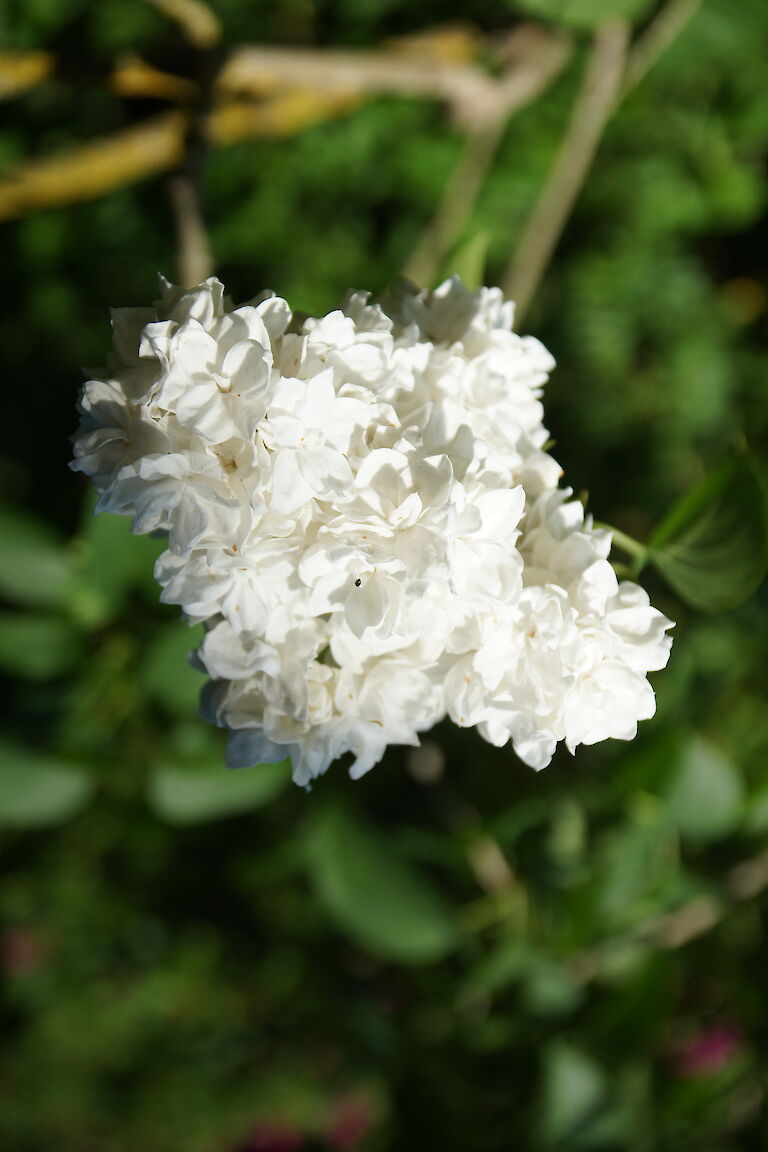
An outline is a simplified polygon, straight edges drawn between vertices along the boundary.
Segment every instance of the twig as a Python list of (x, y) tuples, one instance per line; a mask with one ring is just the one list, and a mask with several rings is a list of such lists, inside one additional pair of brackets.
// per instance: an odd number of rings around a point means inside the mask
[(424, 232), (403, 271), (403, 275), (414, 283), (425, 288), (430, 288), (444, 259), (464, 229), (482, 188), (496, 152), (505, 126), (505, 122), (499, 121), (489, 127), (468, 133), (459, 160), (445, 188), (444, 195), (432, 220)]
[[(540, 197), (528, 222), (504, 281), (505, 293), (517, 301), (517, 319), (521, 318), (539, 284), (549, 262), (589, 169), (609, 116), (619, 102), (641, 81), (681, 33), (701, 6), (702, 0), (669, 0), (627, 53), (626, 30), (622, 41), (618, 25), (605, 25), (598, 33), (582, 93), (573, 111), (568, 131)], [(606, 70), (601, 79), (600, 69)]]
[(208, 278), (213, 272), (213, 258), (200, 200), (200, 180), (208, 150), (208, 121), (213, 101), (213, 86), (217, 65), (217, 55), (212, 49), (220, 37), (221, 30), (217, 19), (204, 0), (150, 0), (183, 25), (187, 36), (199, 50), (195, 78), (199, 95), (190, 112), (189, 126), (185, 136), (182, 162), (167, 182), (167, 190), (176, 228), (176, 259), (178, 280), (182, 287), (193, 287)]
[(605, 127), (620, 90), (628, 42), (628, 27), (625, 22), (612, 20), (601, 25), (597, 30), (583, 85), (572, 111), (567, 131), (538, 200), (526, 225), (516, 254), (503, 281), (504, 293), (517, 302), (517, 320), (522, 317), (544, 273), (587, 175)]
[(682, 32), (701, 6), (702, 0), (670, 0), (638, 38), (629, 53), (621, 92), (622, 98), (639, 83)]
[(540, 29), (524, 28), (506, 43), (506, 51), (509, 75), (500, 81), (495, 114), (486, 124), (468, 131), (464, 146), (455, 169), (446, 185), (442, 200), (404, 270), (404, 275), (417, 284), (430, 287), (444, 259), (457, 242), (466, 225), (482, 189), (510, 117), (542, 93), (561, 72), (571, 53), (570, 42), (548, 36), (542, 41)]
[[(215, 105), (204, 112), (197, 136), (218, 147), (252, 136), (281, 137), (345, 113), (376, 92), (421, 94), (446, 99), (457, 114), (459, 109), (472, 129), (494, 122), (500, 108), (514, 108), (534, 98), (568, 50), (560, 36), (523, 26), (499, 45), (510, 58), (510, 67), (500, 81), (462, 58), (462, 53), (478, 53), (477, 37), (442, 31), (419, 37), (419, 54), (399, 42), (380, 52), (334, 53), (252, 48), (237, 49), (214, 85)], [(179, 110), (149, 119), (129, 129), (20, 165), (0, 181), (0, 219), (20, 217), (41, 208), (94, 198), (141, 178), (174, 168), (184, 157), (191, 121), (190, 113)], [(110, 82), (124, 94), (161, 96), (191, 103), (208, 102), (197, 85), (136, 62), (119, 65)], [(13, 69), (9, 66), (4, 73), (11, 92)], [(340, 75), (334, 70), (340, 57), (344, 66)], [(0, 57), (0, 83), (4, 75)]]
[(564, 51), (562, 36), (537, 29), (534, 37), (530, 26), (522, 26), (509, 36), (510, 57), (515, 44), (525, 44), (525, 53), (520, 52), (515, 63), (500, 80), (476, 65), (444, 58), (436, 51), (418, 55), (394, 51), (357, 51), (294, 49), (257, 46), (245, 46), (237, 49), (223, 67), (217, 81), (218, 93), (254, 96), (284, 88), (310, 89), (320, 94), (334, 93), (360, 97), (377, 93), (429, 97), (443, 101), (450, 107), (456, 121), (466, 127), (477, 128), (495, 121), (501, 109), (520, 106), (536, 95), (546, 83), (552, 66), (554, 44), (560, 54)]
[(194, 286), (208, 277), (213, 269), (213, 260), (207, 233), (202, 216), (195, 181), (189, 174), (180, 173), (168, 179), (168, 191), (176, 224), (177, 248), (177, 274), (180, 285), (184, 287)]

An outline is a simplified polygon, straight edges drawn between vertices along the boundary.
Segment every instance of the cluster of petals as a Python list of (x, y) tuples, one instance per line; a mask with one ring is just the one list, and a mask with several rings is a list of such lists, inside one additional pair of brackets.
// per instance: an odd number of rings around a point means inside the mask
[(499, 746), (508, 744), (533, 769), (547, 765), (561, 740), (570, 750), (608, 738), (630, 739), (656, 706), (647, 675), (668, 661), (670, 624), (636, 584), (618, 581), (609, 559), (610, 533), (596, 528), (561, 480), (561, 470), (548, 451), (540, 394), (554, 361), (538, 340), (512, 332), (513, 307), (497, 289), (467, 290), (456, 277), (427, 294), (403, 282), (382, 305), (352, 292), (339, 309), (317, 320), (293, 314), (285, 301), (268, 292), (235, 308), (217, 278), (185, 291), (163, 281), (156, 306), (113, 312), (113, 347), (108, 366), (84, 385), (73, 467), (89, 475), (100, 493), (99, 510), (131, 515), (134, 533), (166, 533), (169, 545), (155, 566), (164, 601), (180, 606), (190, 624), (204, 623), (205, 636), (194, 658), (210, 679), (203, 693), (203, 714), (231, 731), (227, 759), (233, 767), (291, 758), (295, 780), (304, 785), (349, 752), (353, 778), (373, 767), (389, 744), (418, 745), (419, 735), (447, 716)]

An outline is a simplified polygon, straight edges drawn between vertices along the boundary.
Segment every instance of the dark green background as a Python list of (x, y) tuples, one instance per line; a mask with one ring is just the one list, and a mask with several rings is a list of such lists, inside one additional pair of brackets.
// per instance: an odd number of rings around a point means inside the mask
[[(649, 572), (653, 601), (677, 621), (671, 666), (655, 677), (660, 712), (635, 742), (564, 753), (540, 776), (470, 734), (441, 727), (431, 738), (448, 761), (441, 779), (424, 784), (400, 749), (355, 785), (337, 768), (305, 795), (277, 772), (225, 773), (219, 737), (194, 716), (198, 678), (182, 660), (195, 638), (158, 602), (150, 571), (156, 543), (131, 538), (123, 521), (93, 520), (86, 483), (66, 470), (81, 366), (102, 362), (109, 340), (107, 306), (148, 303), (158, 271), (174, 274), (173, 226), (162, 179), (2, 226), (3, 483), (0, 651), (9, 732), (0, 747), (3, 996), (0, 1145), (9, 1152), (289, 1152), (291, 1147), (504, 1152), (508, 1149), (763, 1150), (768, 1147), (765, 898), (731, 899), (729, 869), (764, 850), (768, 818), (765, 590), (735, 612), (707, 618), (688, 608)], [(613, 118), (575, 213), (525, 323), (559, 361), (547, 392), (548, 420), (567, 479), (600, 518), (644, 540), (672, 502), (737, 444), (765, 445), (766, 179), (768, 7), (760, 0), (705, 0), (689, 27)], [(459, 154), (462, 138), (435, 103), (382, 98), (286, 141), (250, 141), (207, 156), (201, 190), (218, 271), (237, 300), (269, 286), (306, 311), (331, 309), (350, 285), (382, 292), (412, 252)], [(0, 105), (1, 166), (111, 131), (158, 108), (109, 96), (98, 78), (117, 53), (131, 50), (173, 70), (194, 66), (175, 29), (142, 0), (4, 0), (0, 36), (4, 47), (55, 49), (73, 74)], [(360, 47), (460, 17), (489, 32), (534, 13), (553, 19), (567, 7), (552, 0), (407, 3), (403, 0), (216, 0), (227, 46), (250, 40)], [(499, 279), (562, 136), (583, 65), (589, 32), (576, 28), (577, 54), (551, 90), (512, 120), (466, 234), (489, 233), (488, 283)], [(647, 924), (698, 896), (724, 902), (717, 925), (681, 948), (661, 948)], [(491, 840), (506, 854), (513, 878), (497, 893), (482, 885)], [(588, 15), (631, 10), (642, 29), (654, 6), (610, 0), (583, 0)], [(720, 1058), (695, 1072), (690, 1060), (721, 1045)]]

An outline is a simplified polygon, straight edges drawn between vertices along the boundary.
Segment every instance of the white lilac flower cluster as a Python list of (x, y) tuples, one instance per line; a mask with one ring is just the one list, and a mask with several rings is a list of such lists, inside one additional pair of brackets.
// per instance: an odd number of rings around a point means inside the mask
[(203, 694), (204, 715), (232, 731), (227, 760), (234, 766), (291, 758), (295, 781), (306, 784), (345, 752), (354, 754), (350, 775), (358, 778), (380, 759), (388, 744), (417, 744), (421, 733), (446, 716), (498, 746), (511, 742), (520, 759), (537, 770), (549, 762), (560, 740), (570, 749), (612, 737), (629, 740), (656, 706), (646, 673), (666, 665), (669, 622), (634, 583), (619, 583), (609, 561), (610, 533), (595, 528), (569, 489), (559, 487), (561, 469), (548, 452), (540, 394), (554, 360), (537, 340), (512, 333), (513, 307), (496, 289), (467, 290), (456, 278), (425, 294), (403, 283), (382, 306), (352, 292), (341, 309), (315, 320), (294, 316), (285, 301), (267, 292), (236, 308), (213, 277), (188, 292), (161, 281), (161, 298), (153, 309), (120, 309), (113, 312), (113, 349), (107, 369), (84, 386), (73, 467), (89, 475), (101, 494), (98, 509), (132, 516), (134, 533), (167, 532), (169, 547), (155, 566), (164, 601), (180, 605), (189, 623), (204, 622), (206, 633), (196, 658), (211, 679)]

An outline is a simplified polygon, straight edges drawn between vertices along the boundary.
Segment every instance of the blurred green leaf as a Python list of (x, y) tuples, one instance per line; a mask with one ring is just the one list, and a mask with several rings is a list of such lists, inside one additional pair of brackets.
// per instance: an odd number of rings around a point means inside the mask
[(59, 675), (71, 668), (80, 658), (82, 650), (82, 641), (77, 629), (68, 621), (60, 617), (20, 613), (0, 613), (0, 668), (22, 677), (35, 680), (41, 680)]
[[(675, 826), (662, 802), (656, 797), (641, 792), (633, 797), (631, 816), (626, 822), (618, 823), (601, 841), (598, 874), (598, 906), (602, 921), (613, 931), (663, 910), (667, 892), (677, 878), (679, 866)], [(676, 759), (680, 754), (680, 744), (676, 742), (673, 747)]]
[(221, 763), (206, 761), (176, 765), (161, 763), (151, 773), (148, 784), (148, 801), (156, 814), (170, 823), (179, 825), (194, 824), (239, 814), (259, 808), (274, 798), (291, 782), (290, 765), (286, 762), (259, 765), (252, 768), (234, 770), (225, 768)]
[(768, 783), (763, 785), (749, 798), (746, 809), (745, 824), (745, 830), (751, 834), (762, 835), (768, 831)]
[(675, 766), (666, 796), (667, 811), (682, 835), (692, 841), (704, 842), (719, 839), (733, 831), (742, 818), (744, 805), (744, 792), (741, 778), (733, 762), (711, 743), (700, 737), (694, 737), (684, 746), (679, 763)]
[(82, 581), (92, 598), (91, 614), (101, 623), (115, 616), (122, 607), (131, 591), (139, 590), (155, 601), (159, 598), (159, 589), (153, 578), (154, 563), (167, 544), (167, 539), (131, 534), (129, 517), (103, 513), (93, 514), (95, 500), (91, 499), (87, 503), (79, 540)]
[(455, 275), (459, 276), (467, 288), (474, 290), (484, 285), (486, 281), (485, 271), (491, 236), (489, 230), (482, 230), (471, 235), (461, 244), (457, 248), (447, 263), (445, 275), (450, 276)]
[(0, 539), (2, 543), (2, 563), (0, 567), (0, 594), (17, 603), (38, 607), (60, 607), (67, 603), (74, 584), (74, 569), (73, 558), (64, 545), (46, 524), (20, 511), (0, 508)]
[(660, 525), (649, 544), (648, 558), (682, 599), (697, 609), (707, 612), (725, 611), (737, 607), (750, 597), (764, 578), (768, 565), (768, 506), (764, 489), (750, 460), (742, 454), (728, 461), (675, 504)]
[(584, 1149), (605, 1147), (611, 1145), (616, 1137), (615, 1125), (608, 1109), (610, 1097), (608, 1080), (604, 1072), (594, 1060), (579, 1048), (558, 1040), (550, 1044), (544, 1053), (543, 1092), (540, 1128), (546, 1147)]
[(515, 7), (540, 18), (581, 28), (590, 28), (610, 18), (620, 18), (632, 21), (642, 17), (654, 4), (654, 0), (514, 0)]
[(485, 952), (480, 959), (470, 970), (464, 984), (463, 993), (469, 1000), (490, 995), (514, 983), (523, 976), (531, 960), (532, 951), (526, 940), (515, 937), (505, 939), (497, 946)]
[(523, 1002), (532, 1015), (540, 1017), (564, 1015), (576, 1009), (583, 999), (583, 988), (566, 964), (536, 947), (525, 938), (516, 935), (501, 942), (497, 947), (490, 951), (471, 969), (462, 989), (462, 997), (471, 1003), (472, 999), (483, 998), (501, 991), (513, 984), (521, 984)]
[(492, 834), (502, 847), (512, 847), (520, 837), (540, 823), (547, 821), (551, 812), (551, 804), (541, 797), (533, 797), (519, 800), (491, 820), (489, 827)]
[(568, 1015), (579, 1007), (584, 998), (584, 989), (572, 971), (563, 963), (541, 952), (536, 962), (529, 964), (524, 990), (524, 1001), (533, 1015), (540, 1017), (552, 1017)]
[(189, 655), (201, 642), (203, 631), (201, 626), (191, 628), (181, 620), (166, 626), (159, 631), (146, 652), (140, 671), (140, 683), (147, 695), (175, 714), (197, 711), (200, 690), (204, 682), (201, 672), (191, 666), (188, 659)]
[(390, 842), (374, 829), (340, 807), (329, 805), (314, 811), (310, 817), (307, 845), (310, 873), (319, 898), (341, 928), (377, 956), (403, 963), (428, 963), (443, 957), (454, 945), (457, 938), (457, 927), (450, 908), (440, 894), (417, 869), (395, 852)]
[(51, 756), (33, 751), (7, 740), (0, 740), (0, 825), (21, 828), (41, 827), (66, 821), (82, 809), (89, 799), (94, 789), (93, 779), (81, 768)]

